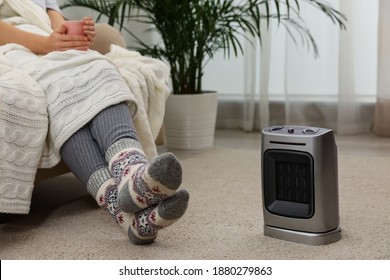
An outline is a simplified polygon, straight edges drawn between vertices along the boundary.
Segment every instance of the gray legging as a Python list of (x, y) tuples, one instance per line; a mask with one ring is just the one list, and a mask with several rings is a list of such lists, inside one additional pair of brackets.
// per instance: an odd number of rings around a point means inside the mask
[(107, 108), (94, 117), (90, 122), (70, 137), (64, 144), (61, 149), (61, 157), (67, 166), (80, 181), (86, 185), (91, 175), (96, 171), (109, 165), (104, 157), (108, 149), (112, 144), (121, 139), (128, 138), (133, 139), (138, 141), (132, 118), (130, 114), (128, 106), (124, 102)]

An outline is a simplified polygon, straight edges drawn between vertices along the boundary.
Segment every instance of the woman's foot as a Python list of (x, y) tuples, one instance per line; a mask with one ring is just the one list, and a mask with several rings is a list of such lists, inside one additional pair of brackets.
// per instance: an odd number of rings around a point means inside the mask
[(135, 213), (154, 205), (176, 193), (182, 182), (182, 168), (178, 159), (171, 153), (165, 153), (155, 158), (152, 162), (148, 163), (144, 154), (140, 149), (128, 149), (118, 153), (111, 158), (109, 165), (109, 169), (114, 178), (118, 181), (118, 205), (121, 210), (130, 213)]
[(157, 236), (158, 231), (172, 224), (184, 215), (188, 206), (189, 196), (188, 192), (184, 189), (178, 191), (173, 195), (162, 201), (156, 206), (152, 206), (140, 211), (140, 212), (135, 213), (132, 223), (128, 231), (129, 238), (133, 244), (140, 245), (148, 244), (153, 242)]
[[(135, 213), (126, 213), (119, 207), (118, 198), (118, 184), (113, 178), (109, 178), (108, 171), (102, 170), (93, 175), (88, 184), (88, 190), (95, 198), (99, 205), (110, 213), (118, 224), (123, 228), (128, 235), (131, 242), (137, 245), (143, 245), (152, 243), (156, 238), (159, 230), (172, 224), (184, 215), (188, 207), (189, 195), (186, 190), (179, 190), (172, 195), (164, 199), (157, 204), (144, 209)], [(96, 183), (105, 178), (104, 183), (97, 188)]]

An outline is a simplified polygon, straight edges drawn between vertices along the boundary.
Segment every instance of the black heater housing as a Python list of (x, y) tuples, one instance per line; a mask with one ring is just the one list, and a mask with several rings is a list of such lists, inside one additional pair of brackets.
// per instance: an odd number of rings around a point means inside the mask
[(275, 126), (262, 129), (262, 184), (264, 231), (265, 235), (281, 239), (313, 245), (319, 245), (331, 243), (337, 241), (342, 237), (339, 222), (338, 191), (337, 150), (333, 133), (331, 129), (297, 126)]

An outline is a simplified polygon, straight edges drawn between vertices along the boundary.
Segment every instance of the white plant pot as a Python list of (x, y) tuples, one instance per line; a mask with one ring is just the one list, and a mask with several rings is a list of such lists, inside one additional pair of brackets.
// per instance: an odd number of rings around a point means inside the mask
[(166, 103), (166, 110), (164, 120), (165, 141), (168, 149), (179, 150), (197, 150), (206, 149), (212, 147), (214, 143), (214, 139), (218, 101), (217, 93), (213, 92), (207, 92), (209, 93), (196, 94), (170, 95)]

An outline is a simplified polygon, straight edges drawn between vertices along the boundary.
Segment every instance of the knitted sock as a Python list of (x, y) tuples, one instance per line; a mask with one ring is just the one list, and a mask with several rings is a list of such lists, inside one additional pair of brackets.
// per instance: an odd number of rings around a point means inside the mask
[(109, 163), (109, 170), (118, 183), (118, 205), (121, 210), (130, 213), (135, 213), (141, 210), (157, 204), (166, 198), (175, 194), (177, 190), (180, 186), (182, 181), (182, 170), (181, 165), (177, 158), (171, 153), (166, 153), (159, 156), (149, 163), (144, 153), (138, 148), (123, 148), (130, 145), (127, 139), (126, 141), (119, 141), (111, 146), (106, 155)]
[(143, 245), (152, 243), (156, 238), (159, 230), (172, 224), (183, 216), (188, 206), (189, 195), (186, 190), (180, 190), (170, 197), (162, 201), (156, 206), (152, 206), (134, 214), (126, 213), (119, 209), (118, 204), (118, 189), (117, 184), (106, 169), (100, 169), (93, 174), (88, 182), (87, 188), (89, 192), (96, 200), (100, 206), (110, 213), (118, 224), (123, 228), (128, 235), (131, 242), (136, 245)]
[(183, 189), (181, 189), (171, 196), (157, 204), (157, 206), (152, 206), (135, 213), (133, 221), (128, 233), (130, 239), (133, 244), (142, 245), (150, 243), (156, 238), (158, 230), (160, 230), (174, 223), (183, 216), (188, 207), (189, 195), (187, 191)]

